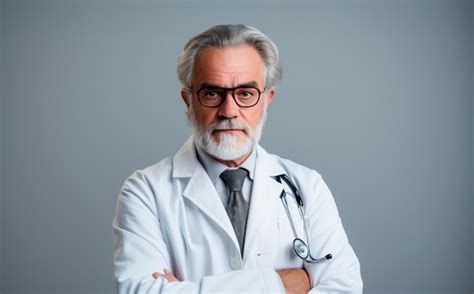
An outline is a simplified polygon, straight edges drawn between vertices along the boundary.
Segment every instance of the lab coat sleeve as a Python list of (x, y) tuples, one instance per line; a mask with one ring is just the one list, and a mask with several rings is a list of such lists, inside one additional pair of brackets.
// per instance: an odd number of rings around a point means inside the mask
[(221, 292), (279, 292), (283, 291), (283, 286), (277, 273), (272, 269), (250, 269), (234, 271), (218, 275), (204, 277), (198, 282), (185, 281), (175, 282), (167, 282), (164, 278), (153, 279), (152, 272), (163, 272), (164, 268), (172, 270), (170, 257), (160, 227), (160, 223), (155, 206), (153, 193), (147, 181), (146, 177), (141, 171), (137, 171), (128, 178), (123, 185), (118, 197), (113, 225), (114, 236), (115, 240), (113, 262), (117, 293), (121, 294), (130, 293), (159, 293), (178, 292), (182, 293)]
[(318, 294), (335, 293), (362, 293), (363, 287), (360, 271), (360, 265), (353, 249), (349, 243), (345, 232), (333, 197), (329, 189), (326, 184), (318, 173), (315, 172), (315, 181), (312, 194), (309, 211), (306, 211), (306, 221), (309, 226), (308, 231), (311, 247), (311, 253), (313, 257), (318, 258), (329, 253), (333, 255), (332, 259), (324, 262), (315, 264), (305, 263), (305, 268), (310, 277), (312, 286), (310, 293)]

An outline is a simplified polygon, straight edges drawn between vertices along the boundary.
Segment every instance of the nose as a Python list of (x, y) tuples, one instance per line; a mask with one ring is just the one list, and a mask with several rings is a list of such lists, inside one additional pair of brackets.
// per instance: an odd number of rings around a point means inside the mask
[(236, 103), (232, 95), (232, 91), (227, 91), (226, 96), (226, 98), (223, 103), (219, 108), (219, 109), (218, 113), (219, 117), (228, 119), (237, 117), (239, 112), (239, 107)]

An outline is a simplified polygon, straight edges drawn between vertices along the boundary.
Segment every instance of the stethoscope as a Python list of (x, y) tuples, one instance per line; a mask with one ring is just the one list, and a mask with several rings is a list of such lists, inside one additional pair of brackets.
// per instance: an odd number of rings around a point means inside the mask
[[(293, 249), (297, 256), (305, 262), (312, 263), (317, 263), (328, 260), (332, 259), (332, 254), (328, 254), (323, 257), (315, 259), (311, 254), (310, 249), (306, 243), (302, 239), (298, 238), (294, 224), (292, 220), (291, 214), (289, 210), (285, 189), (283, 189), (281, 193), (280, 198), (284, 207), (292, 229), (295, 238), (293, 242)], [(281, 178), (289, 186), (293, 193), (295, 199), (297, 203), (299, 213), (303, 221), (304, 232), (307, 243), (309, 240), (303, 208), (304, 208), (303, 202), (301, 197), (296, 186), (286, 174), (280, 174), (282, 175), (275, 176), (275, 180), (282, 184)]]

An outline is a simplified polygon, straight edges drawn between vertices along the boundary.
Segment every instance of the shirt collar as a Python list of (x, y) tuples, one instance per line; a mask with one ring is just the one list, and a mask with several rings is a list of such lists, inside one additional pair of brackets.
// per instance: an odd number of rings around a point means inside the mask
[[(215, 184), (218, 178), (221, 173), (229, 168), (229, 167), (218, 161), (213, 158), (209, 155), (198, 145), (194, 144), (197, 152), (197, 157), (200, 162), (203, 166), (212, 182)], [(257, 150), (258, 149), (254, 148), (249, 156), (239, 167), (245, 168), (249, 173), (249, 177), (253, 182), (254, 176), (256, 159), (257, 157)]]

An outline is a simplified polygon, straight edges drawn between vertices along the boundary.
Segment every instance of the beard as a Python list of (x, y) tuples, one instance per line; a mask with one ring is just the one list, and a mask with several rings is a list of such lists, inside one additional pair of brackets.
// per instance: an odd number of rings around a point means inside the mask
[[(264, 123), (266, 119), (266, 106), (264, 102), (261, 118), (256, 127), (255, 130), (246, 124), (238, 122), (234, 119), (221, 119), (211, 124), (206, 128), (202, 127), (197, 120), (191, 101), (187, 112), (188, 122), (192, 129), (195, 143), (210, 155), (221, 160), (235, 160), (251, 152), (259, 141), (261, 137)], [(222, 130), (225, 129), (235, 129), (243, 131), (245, 137), (243, 142), (238, 134), (231, 134), (223, 132), (218, 135), (217, 142), (212, 135), (215, 131)]]

